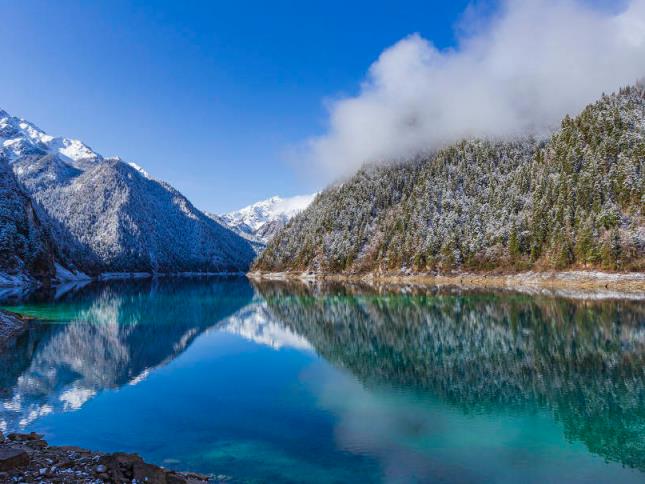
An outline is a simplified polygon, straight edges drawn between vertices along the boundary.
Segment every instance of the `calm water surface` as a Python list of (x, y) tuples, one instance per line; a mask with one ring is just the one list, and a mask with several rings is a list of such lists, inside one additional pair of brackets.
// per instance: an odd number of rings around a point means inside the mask
[(25, 296), (5, 296), (2, 306), (41, 320), (0, 358), (0, 430), (41, 431), (52, 444), (68, 444), (108, 451), (132, 451), (166, 467), (228, 475), (235, 482), (645, 482), (645, 306), (639, 301), (580, 301), (550, 297), (450, 289), (383, 290), (339, 285), (310, 287), (276, 282), (251, 285), (247, 280), (165, 280), (115, 282)]

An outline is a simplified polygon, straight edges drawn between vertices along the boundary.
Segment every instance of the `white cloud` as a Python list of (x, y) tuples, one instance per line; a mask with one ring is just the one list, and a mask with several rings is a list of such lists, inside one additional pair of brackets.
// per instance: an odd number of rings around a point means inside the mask
[(530, 132), (538, 134), (555, 128), (566, 113), (574, 114), (605, 92), (609, 93), (621, 86), (632, 83), (645, 75), (645, 0), (629, 0), (620, 12), (607, 12), (573, 0), (506, 0), (492, 17), (485, 20), (473, 13), (478, 9), (469, 9), (459, 25), (460, 38), (456, 49), (439, 50), (429, 41), (416, 34), (410, 35), (384, 51), (371, 67), (358, 95), (333, 101), (329, 106), (329, 129), (325, 135), (307, 140), (305, 157), (317, 170), (332, 176), (350, 174), (365, 162), (401, 158), (438, 147), (465, 137), (506, 137)]

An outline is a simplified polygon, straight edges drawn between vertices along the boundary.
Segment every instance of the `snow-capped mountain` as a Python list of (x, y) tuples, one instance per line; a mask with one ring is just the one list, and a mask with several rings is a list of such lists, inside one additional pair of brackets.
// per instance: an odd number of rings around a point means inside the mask
[(28, 158), (34, 159), (47, 155), (56, 155), (67, 164), (75, 168), (82, 169), (87, 168), (90, 164), (102, 161), (103, 157), (79, 140), (53, 136), (49, 135), (33, 124), (23, 119), (11, 116), (0, 108), (0, 155), (4, 155), (10, 163)]
[(166, 183), (154, 179), (138, 165), (126, 163), (119, 158), (105, 158), (78, 140), (50, 136), (33, 124), (0, 111), (0, 157), (9, 163), (21, 186), (31, 198), (36, 214), (54, 240), (58, 256), (67, 267), (71, 266), (93, 276), (106, 272), (220, 272), (245, 271), (256, 255), (248, 241), (196, 209), (183, 195)]
[(260, 201), (236, 211), (230, 212), (220, 216), (220, 219), (233, 229), (253, 236), (260, 241), (266, 243), (294, 216), (307, 208), (317, 194), (311, 194), (284, 198), (276, 196)]

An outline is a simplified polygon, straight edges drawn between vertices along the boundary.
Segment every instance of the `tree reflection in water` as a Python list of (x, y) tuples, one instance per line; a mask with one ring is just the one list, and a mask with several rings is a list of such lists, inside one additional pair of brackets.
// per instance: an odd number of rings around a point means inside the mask
[(253, 283), (265, 299), (272, 314), (288, 328), (307, 339), (321, 356), (356, 375), (368, 388), (376, 389), (383, 385), (425, 393), (443, 400), (466, 414), (488, 412), (521, 413), (547, 409), (562, 423), (567, 439), (582, 441), (592, 453), (645, 471), (645, 308), (641, 302), (616, 300), (577, 300), (508, 292), (498, 293), (476, 290), (407, 288), (403, 291), (329, 283), (310, 286), (290, 283)]

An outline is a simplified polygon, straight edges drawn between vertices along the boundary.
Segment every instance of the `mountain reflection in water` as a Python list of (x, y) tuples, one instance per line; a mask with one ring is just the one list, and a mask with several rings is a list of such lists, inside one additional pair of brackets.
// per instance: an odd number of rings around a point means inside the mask
[(53, 304), (51, 300), (57, 293), (36, 294), (27, 306), (15, 305), (9, 308), (28, 316), (44, 320), (47, 324), (36, 324), (17, 342), (13, 351), (0, 356), (0, 364), (7, 369), (0, 376), (0, 396), (4, 401), (4, 409), (0, 415), (0, 429), (23, 427), (40, 416), (56, 411), (77, 409), (99, 391), (141, 381), (151, 370), (168, 362), (177, 356), (200, 334), (252, 301), (253, 291), (244, 279), (235, 278), (215, 284), (206, 284), (199, 280), (175, 280), (169, 279), (130, 281), (91, 285), (61, 297)]
[[(361, 476), (375, 481), (363, 458), (377, 458), (379, 481), (404, 482), (419, 480), (508, 480), (517, 474), (499, 474), (510, 461), (526, 472), (524, 461), (537, 458), (526, 449), (527, 433), (560, 427), (566, 441), (604, 459), (645, 473), (645, 308), (641, 302), (617, 300), (592, 301), (505, 292), (430, 288), (378, 289), (357, 285), (256, 282), (235, 278), (218, 280), (161, 280), (94, 284), (65, 293), (38, 294), (4, 303), (7, 308), (42, 320), (0, 357), (0, 430), (26, 428), (46, 415), (77, 410), (104, 390), (136, 384), (186, 351), (196, 338), (212, 327), (219, 334), (235, 334), (278, 355), (271, 368), (276, 382), (289, 379), (290, 351), (309, 355), (306, 362), (321, 356), (326, 368), (287, 384), (312, 395), (316, 402), (280, 400), (284, 412), (302, 415), (304, 404), (315, 429), (334, 416), (333, 444), (325, 441), (325, 431), (290, 452), (300, 458), (299, 467), (281, 455), (297, 436), (297, 427), (283, 429), (286, 441), (262, 442), (267, 416), (230, 414), (236, 418), (257, 419), (254, 439), (245, 423), (234, 441), (236, 421), (213, 424), (202, 420), (204, 443), (192, 441), (183, 461), (198, 470), (222, 469), (251, 478), (317, 481), (330, 480), (332, 462), (340, 468), (335, 478), (341, 482)], [(477, 448), (481, 454), (463, 458), (478, 461), (477, 472), (453, 464), (445, 449), (450, 445), (466, 454)], [(219, 395), (215, 408), (209, 393), (204, 394), (204, 415), (229, 415)], [(230, 364), (252, 365), (244, 356), (204, 370), (237, 376)], [(253, 394), (255, 381), (238, 381), (220, 392)], [(266, 412), (274, 403), (271, 392), (252, 396)], [(563, 463), (572, 457), (564, 452), (546, 460)], [(270, 460), (284, 462), (279, 469), (265, 470)], [(599, 480), (607, 480), (600, 473), (596, 466), (588, 470)], [(162, 462), (168, 450), (150, 456)], [(272, 361), (262, 352), (259, 365)], [(226, 434), (228, 440), (219, 442), (217, 433)], [(360, 460), (349, 465), (349, 454)], [(546, 473), (535, 480), (554, 478)]]

